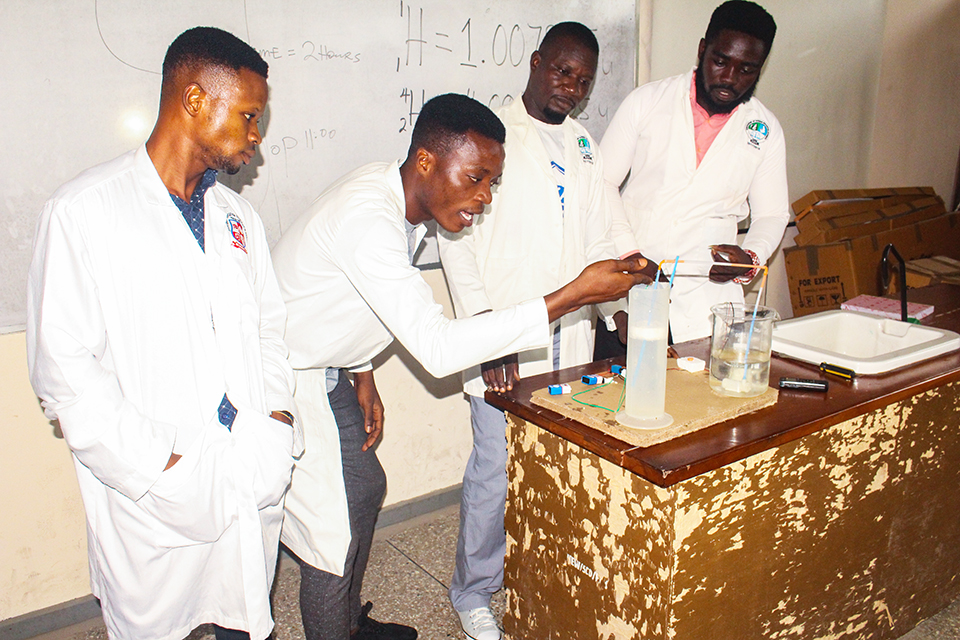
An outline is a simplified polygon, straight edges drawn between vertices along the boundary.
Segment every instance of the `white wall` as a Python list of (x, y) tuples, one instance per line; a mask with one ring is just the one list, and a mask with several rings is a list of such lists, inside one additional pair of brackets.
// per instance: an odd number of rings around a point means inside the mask
[(66, 445), (43, 413), (29, 383), (26, 360), (25, 333), (0, 334), (0, 440), (3, 444), (3, 461), (0, 465), (0, 502), (3, 516), (0, 531), (0, 620), (77, 598), (89, 593), (86, 554), (86, 530), (76, 477)]
[(876, 117), (873, 129), (868, 180), (868, 186), (931, 185), (950, 207), (953, 197), (960, 144), (960, 0), (888, 0), (888, 7)]

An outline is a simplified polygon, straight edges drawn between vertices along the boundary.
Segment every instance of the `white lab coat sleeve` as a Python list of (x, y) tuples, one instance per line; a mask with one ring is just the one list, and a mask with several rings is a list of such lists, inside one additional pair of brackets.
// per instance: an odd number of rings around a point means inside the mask
[[(613, 235), (612, 216), (604, 181), (602, 153), (597, 153), (594, 159), (595, 165), (591, 173), (585, 200), (581, 200), (583, 221), (583, 231), (587, 264), (609, 259), (617, 258), (620, 254), (617, 249)], [(613, 331), (616, 327), (613, 317), (617, 311), (627, 311), (625, 299), (597, 305), (597, 310), (604, 321), (608, 330)]]
[(383, 215), (364, 215), (359, 211), (343, 224), (336, 238), (340, 267), (363, 298), (391, 332), (432, 376), (441, 377), (453, 374), (476, 364), (519, 351), (547, 346), (550, 340), (546, 303), (540, 298), (492, 313), (456, 320), (445, 318), (441, 305), (434, 301), (432, 291), (417, 269), (409, 265), (404, 232)]
[(790, 215), (789, 200), (785, 159), (786, 155), (784, 135), (779, 123), (774, 121), (768, 142), (769, 146), (759, 167), (751, 183), (748, 198), (750, 209), (750, 227), (742, 244), (743, 248), (752, 250), (756, 253), (761, 264), (765, 264), (781, 242)]
[(453, 234), (439, 227), (437, 235), (442, 266), (456, 311), (462, 317), (468, 317), (493, 309), (480, 274), (476, 254), (476, 245), (472, 227), (468, 227), (459, 233)]
[(265, 234), (259, 217), (253, 217), (258, 227), (256, 236), (260, 241), (259, 246), (251, 247), (255, 261), (260, 313), (259, 331), (267, 411), (289, 411), (294, 417), (294, 438), (292, 451), (287, 451), (295, 457), (301, 455), (303, 450), (303, 439), (299, 413), (294, 400), (295, 377), (288, 359), (288, 349), (283, 339), (286, 322), (286, 310), (265, 239)]
[(643, 119), (643, 112), (639, 107), (642, 95), (635, 89), (625, 99), (616, 112), (604, 134), (600, 144), (600, 155), (603, 160), (603, 178), (606, 196), (610, 210), (612, 229), (611, 233), (619, 257), (639, 250), (636, 234), (637, 224), (630, 216), (622, 202), (620, 194), (620, 187), (632, 167)]
[(260, 308), (260, 341), (264, 372), (267, 406), (270, 411), (283, 410), (296, 414), (296, 408), (293, 396), (295, 381), (293, 371), (288, 360), (288, 350), (283, 340), (283, 334), (286, 322), (286, 310), (267, 247), (263, 246), (257, 251), (256, 261)]
[(59, 202), (52, 201), (47, 203), (39, 219), (35, 249), (29, 274), (27, 338), (31, 383), (40, 398), (46, 417), (58, 420), (66, 442), (78, 460), (106, 485), (135, 500), (143, 496), (160, 476), (173, 450), (178, 427), (149, 419), (125, 399), (116, 375), (101, 364), (108, 344), (106, 330), (97, 295), (97, 288), (87, 256), (85, 229), (78, 223), (79, 215)]

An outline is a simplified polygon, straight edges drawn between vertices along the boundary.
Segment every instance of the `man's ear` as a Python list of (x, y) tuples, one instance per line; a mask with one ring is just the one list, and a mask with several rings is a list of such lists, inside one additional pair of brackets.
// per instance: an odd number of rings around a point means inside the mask
[(698, 49), (698, 54), (697, 59), (702, 62), (704, 53), (705, 53), (706, 43), (704, 38), (701, 38)]
[(417, 150), (415, 166), (418, 174), (421, 178), (428, 178), (436, 168), (437, 162), (437, 156), (429, 151), (421, 147)]
[(199, 84), (195, 83), (191, 83), (184, 88), (182, 95), (182, 103), (185, 111), (192, 117), (196, 117), (201, 111), (205, 101), (207, 94)]
[(542, 58), (539, 50), (535, 50), (531, 55), (529, 67), (531, 72), (535, 71), (541, 63)]

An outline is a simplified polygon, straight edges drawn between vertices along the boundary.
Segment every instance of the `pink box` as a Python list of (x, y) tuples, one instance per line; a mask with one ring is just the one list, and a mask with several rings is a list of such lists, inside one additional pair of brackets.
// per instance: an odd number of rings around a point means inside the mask
[[(841, 303), (841, 309), (861, 312), (897, 320), (901, 319), (901, 305), (899, 300), (867, 295), (861, 295)], [(934, 310), (934, 305), (907, 302), (908, 317), (919, 320), (932, 314)]]

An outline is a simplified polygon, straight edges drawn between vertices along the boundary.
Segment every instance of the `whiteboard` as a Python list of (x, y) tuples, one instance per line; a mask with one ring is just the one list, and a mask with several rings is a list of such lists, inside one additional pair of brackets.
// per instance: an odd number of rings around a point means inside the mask
[(0, 326), (10, 330), (23, 326), (25, 315), (25, 283), (36, 219), (42, 205), (57, 187), (84, 169), (133, 149), (148, 137), (157, 113), (162, 59), (169, 43), (181, 32), (195, 25), (219, 26), (241, 37), (259, 51), (269, 63), (270, 98), (264, 121), (264, 139), (255, 160), (237, 175), (220, 178), (253, 203), (262, 216), (271, 244), (326, 186), (346, 172), (365, 163), (404, 157), (418, 110), (432, 96), (448, 92), (465, 93), (496, 109), (520, 95), (526, 83), (529, 59), (550, 24), (575, 19), (595, 29), (601, 48), (597, 80), (579, 118), (595, 138), (600, 138), (621, 99), (634, 87), (637, 52), (637, 28), (634, 0), (491, 0), (480, 2), (453, 2), (446, 0), (5, 0), (0, 5), (0, 37), (6, 53), (0, 65), (5, 98), (0, 102), (6, 134), (3, 169), (0, 173), (3, 231), (0, 235)]

